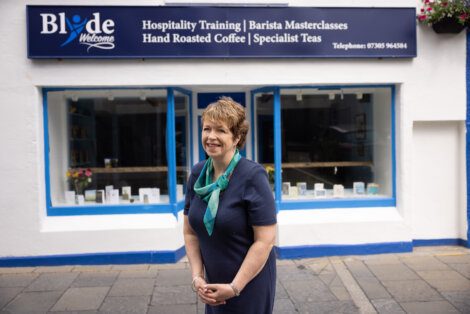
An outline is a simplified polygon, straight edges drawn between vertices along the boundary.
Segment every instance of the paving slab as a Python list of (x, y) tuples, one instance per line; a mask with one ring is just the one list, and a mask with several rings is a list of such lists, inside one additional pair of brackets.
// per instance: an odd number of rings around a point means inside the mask
[(0, 310), (8, 303), (16, 297), (23, 289), (22, 287), (12, 287), (10, 288), (0, 288)]
[(106, 297), (103, 302), (99, 310), (100, 313), (119, 314), (146, 314), (148, 310), (148, 306), (150, 302), (150, 296), (134, 296), (132, 297)]
[(205, 314), (205, 306), (206, 306), (202, 301), (198, 299), (197, 304), (197, 313), (200, 314)]
[(367, 266), (366, 267), (365, 263), (359, 260), (351, 260), (349, 261), (344, 261), (344, 262), (348, 269), (352, 274), (355, 278), (362, 277), (374, 277), (374, 276)]
[(0, 267), (0, 274), (7, 274), (26, 273), (30, 273), (34, 271), (35, 271), (36, 268), (34, 267)]
[(296, 281), (287, 281), (282, 283), (294, 304), (299, 305), (300, 303), (309, 302), (334, 301), (338, 300), (335, 296), (324, 283), (317, 279), (310, 279), (312, 280)]
[(319, 258), (311, 258), (297, 259), (291, 260), (297, 265), (302, 265), (307, 266), (315, 264), (329, 264), (329, 260), (328, 257), (321, 257)]
[(75, 279), (71, 285), (71, 287), (97, 287), (112, 286), (118, 278), (119, 272), (115, 271), (108, 271), (104, 272), (84, 272), (79, 274), (79, 276)]
[(329, 261), (327, 260), (323, 260), (325, 261), (314, 262), (316, 263), (308, 264), (307, 267), (315, 274), (319, 275), (328, 264), (329, 266)]
[(460, 273), (460, 274), (468, 279), (470, 279), (470, 264), (466, 263), (462, 263), (460, 264), (448, 264), (450, 267)]
[(165, 270), (159, 270), (156, 279), (156, 286), (175, 285), (190, 285), (192, 280), (192, 275), (190, 269), (176, 270), (169, 269)]
[(433, 270), (431, 271), (417, 271), (417, 274), (422, 278), (426, 280), (434, 279), (437, 280), (458, 280), (465, 279), (466, 281), (466, 278), (456, 271), (452, 270)]
[(429, 302), (408, 302), (400, 303), (405, 310), (408, 314), (430, 314), (432, 313), (439, 314), (461, 313), (447, 301), (431, 301)]
[(280, 281), (277, 281), (276, 284), (276, 298), (280, 299), (289, 298), (287, 292), (284, 287)]
[(111, 271), (113, 265), (75, 265), (72, 271), (77, 272), (92, 272), (107, 271)]
[(283, 259), (281, 260), (276, 260), (276, 265), (277, 267), (282, 266), (294, 266), (295, 264), (294, 260), (292, 259)]
[(166, 305), (150, 306), (147, 313), (150, 314), (177, 314), (175, 313), (182, 314), (195, 314), (197, 313), (197, 309), (195, 304), (175, 304), (171, 305)]
[(278, 266), (277, 269), (277, 278), (283, 282), (286, 281), (296, 281), (298, 280), (303, 281), (307, 279), (312, 279), (314, 278), (314, 274), (308, 269), (310, 268), (300, 268), (300, 269), (295, 265), (290, 265), (286, 266)]
[(146, 264), (131, 264), (127, 265), (114, 265), (112, 266), (112, 270), (124, 271), (128, 271), (133, 270), (131, 271), (140, 270), (149, 270), (150, 265)]
[(439, 260), (445, 263), (452, 264), (458, 264), (463, 263), (470, 264), (470, 254), (464, 254), (460, 253), (458, 254), (449, 254), (435, 255)]
[(335, 295), (337, 299), (343, 301), (347, 300), (351, 300), (351, 297), (347, 289), (343, 286), (330, 286), (329, 288), (331, 292)]
[(423, 280), (406, 280), (404, 281), (384, 281), (382, 282), (393, 298), (399, 302), (427, 301), (439, 301), (444, 298), (434, 289), (430, 286)]
[(392, 254), (381, 254), (379, 255), (367, 255), (360, 257), (359, 258), (368, 265), (384, 265), (397, 264), (401, 264), (400, 260), (396, 255)]
[(437, 270), (450, 270), (451, 268), (443, 262), (432, 256), (411, 256), (413, 257), (402, 258), (401, 261), (407, 265), (410, 268), (416, 271)]
[(62, 296), (57, 302), (51, 310), (52, 312), (57, 311), (77, 311), (94, 310), (98, 310), (102, 303), (109, 290), (109, 287), (84, 287), (82, 288), (69, 288)]
[(391, 298), (391, 296), (380, 281), (377, 278), (373, 277), (357, 277), (356, 280), (361, 288), (370, 300), (371, 299), (387, 299)]
[(156, 278), (158, 274), (158, 270), (154, 269), (150, 269), (148, 270), (131, 270), (121, 271), (119, 275), (119, 278)]
[(294, 314), (298, 313), (295, 307), (293, 302), (289, 299), (278, 299), (276, 298), (274, 305), (273, 314)]
[(34, 273), (22, 273), (20, 274), (4, 274), (0, 275), (0, 287), (25, 287), (32, 283), (39, 275), (40, 274)]
[(155, 281), (154, 279), (142, 278), (127, 278), (125, 279), (119, 279), (114, 283), (109, 292), (109, 296), (148, 296), (152, 295), (154, 287)]
[(378, 313), (383, 314), (406, 314), (406, 313), (402, 308), (398, 302), (397, 302), (393, 299), (377, 299), (375, 300), (371, 300), (371, 302), (374, 306), (376, 309)]
[(162, 264), (150, 265), (149, 269), (150, 271), (154, 270), (167, 269), (189, 269), (189, 263), (185, 263), (177, 262), (179, 263), (171, 264)]
[(343, 314), (341, 313), (347, 314), (351, 314), (360, 313), (359, 310), (352, 301), (331, 301), (329, 302), (309, 302), (303, 303), (299, 305), (299, 313), (312, 314), (321, 314), (328, 313)]
[(419, 271), (418, 274), (427, 282), (432, 286), (440, 291), (470, 291), (470, 280), (463, 276), (459, 273), (455, 271), (451, 270), (452, 271)]
[(33, 282), (24, 290), (26, 291), (62, 291), (68, 288), (79, 274), (72, 272), (66, 273), (43, 273)]
[(54, 273), (65, 272), (69, 272), (73, 270), (74, 266), (52, 266), (48, 267), (37, 267), (34, 271), (34, 272), (43, 273)]
[(466, 290), (468, 291), (458, 291), (446, 292), (442, 292), (442, 295), (459, 310), (463, 313), (469, 314), (470, 312), (470, 290)]
[(372, 272), (379, 280), (384, 281), (399, 280), (397, 281), (420, 279), (415, 272), (411, 270), (403, 264), (397, 264), (377, 265), (379, 264), (372, 265), (368, 264), (369, 268)]
[(361, 313), (376, 313), (375, 309), (359, 286), (352, 275), (347, 269), (343, 262), (333, 259), (330, 259), (335, 270), (341, 279), (349, 293), (354, 303), (358, 308)]
[(160, 286), (156, 286), (154, 290), (154, 294), (152, 296), (151, 305), (156, 306), (160, 304), (166, 305), (175, 304), (196, 304), (197, 300), (197, 296), (195, 292), (193, 292), (190, 286), (170, 286), (164, 287)]
[(45, 313), (58, 301), (62, 294), (62, 292), (58, 291), (40, 291), (36, 292), (26, 292), (20, 294), (3, 309), (7, 313)]

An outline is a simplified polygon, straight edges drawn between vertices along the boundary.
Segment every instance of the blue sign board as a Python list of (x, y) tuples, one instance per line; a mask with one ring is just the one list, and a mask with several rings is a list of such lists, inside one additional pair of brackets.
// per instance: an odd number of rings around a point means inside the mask
[(35, 58), (297, 58), (338, 57), (358, 58), (363, 57), (408, 58), (416, 56), (416, 21), (414, 8), (323, 8), (301, 7), (222, 7), (102, 6), (27, 6), (28, 58)]

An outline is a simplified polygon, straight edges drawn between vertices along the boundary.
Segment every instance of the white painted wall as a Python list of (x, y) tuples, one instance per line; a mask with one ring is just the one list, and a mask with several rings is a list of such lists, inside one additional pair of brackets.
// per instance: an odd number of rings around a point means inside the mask
[[(416, 188), (414, 166), (427, 163), (448, 165), (449, 175), (444, 181), (451, 182), (454, 190), (463, 187), (455, 184), (456, 170), (462, 171), (463, 150), (462, 127), (458, 133), (455, 129), (465, 120), (465, 33), (454, 35), (436, 35), (426, 26), (418, 25), (418, 57), (413, 59), (340, 59), (194, 60), (30, 60), (26, 58), (25, 4), (65, 4), (57, 0), (27, 1), (5, 0), (0, 2), (0, 29), (4, 30), (0, 39), (0, 141), (2, 145), (0, 152), (0, 192), (0, 257), (103, 252), (155, 250), (175, 250), (183, 245), (181, 230), (181, 212), (177, 220), (171, 215), (148, 215), (60, 217), (45, 217), (44, 159), (41, 87), (54, 86), (181, 86), (189, 88), (208, 86), (214, 89), (230, 86), (245, 89), (266, 85), (349, 84), (397, 84), (397, 207), (386, 209), (348, 209), (326, 210), (321, 213), (325, 221), (318, 220), (319, 211), (281, 212), (279, 216), (279, 245), (294, 245), (409, 241), (416, 236), (429, 238), (452, 237), (465, 237), (462, 226), (451, 222), (465, 211), (465, 200), (460, 193), (429, 194), (426, 203), (416, 202), (418, 193), (435, 188), (435, 181), (427, 180)], [(413, 7), (421, 2), (416, 0), (339, 0), (334, 2), (324, 1), (285, 1), (290, 4), (301, 6), (348, 6)], [(421, 221), (430, 220), (429, 213), (438, 210), (433, 204), (448, 203), (446, 211), (453, 214), (446, 221), (445, 232), (420, 225)], [(452, 144), (452, 148), (434, 160), (425, 154), (429, 141), (442, 130), (446, 135), (439, 141), (446, 147)], [(115, 1), (102, 0), (99, 5), (155, 5), (164, 4), (163, 0)], [(413, 136), (413, 121), (439, 121), (418, 130), (418, 134)], [(333, 219), (340, 213), (346, 215), (347, 220), (336, 224)], [(72, 4), (97, 5), (96, 1), (78, 0)], [(298, 221), (309, 216), (311, 223), (299, 226)], [(450, 127), (441, 128), (445, 121), (453, 121)], [(460, 137), (457, 144), (453, 139), (454, 135)], [(452, 167), (458, 161), (460, 169)]]
[(463, 211), (458, 209), (462, 207), (460, 197), (462, 182), (465, 175), (465, 169), (461, 167), (461, 159), (460, 150), (461, 142), (462, 122), (423, 122), (414, 122), (413, 133), (413, 189), (414, 193), (413, 202), (412, 221), (413, 239), (420, 239), (465, 238), (467, 229), (462, 223), (466, 218)]

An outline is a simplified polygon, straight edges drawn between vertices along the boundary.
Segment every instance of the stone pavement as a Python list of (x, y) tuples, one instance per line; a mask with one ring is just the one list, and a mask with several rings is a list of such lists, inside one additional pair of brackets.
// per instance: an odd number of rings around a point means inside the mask
[[(418, 247), (411, 253), (335, 257), (277, 261), (278, 276), (275, 313), (470, 313), (470, 250), (462, 247)], [(198, 301), (190, 286), (191, 277), (187, 262), (184, 260), (176, 264), (156, 265), (124, 265), (0, 268), (0, 313), (148, 313), (195, 314), (204, 312), (204, 305)]]

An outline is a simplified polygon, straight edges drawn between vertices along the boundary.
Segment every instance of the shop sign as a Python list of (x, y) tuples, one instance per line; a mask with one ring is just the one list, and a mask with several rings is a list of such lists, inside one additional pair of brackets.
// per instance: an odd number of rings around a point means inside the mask
[(338, 58), (342, 57), (353, 58), (405, 58), (416, 57), (416, 21), (414, 8), (323, 8), (301, 7), (205, 7), (83, 6), (27, 6), (28, 58), (35, 58), (304, 58)]

